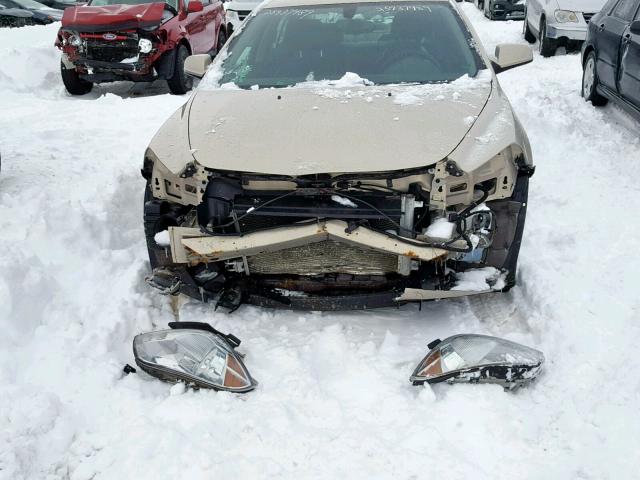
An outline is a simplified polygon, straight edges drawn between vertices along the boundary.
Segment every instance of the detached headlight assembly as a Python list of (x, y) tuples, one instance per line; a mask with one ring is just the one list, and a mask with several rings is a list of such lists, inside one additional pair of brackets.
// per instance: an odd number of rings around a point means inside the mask
[(136, 364), (149, 375), (170, 382), (183, 382), (198, 387), (242, 393), (255, 389), (257, 383), (250, 375), (242, 360), (242, 356), (234, 350), (241, 341), (231, 334), (224, 335), (206, 323), (192, 322), (173, 322), (169, 324), (172, 329), (139, 334), (134, 338), (133, 348)]
[(507, 389), (513, 389), (531, 382), (541, 372), (544, 359), (542, 352), (511, 341), (495, 337), (483, 335), (464, 334), (450, 337), (442, 341), (436, 340), (428, 345), (429, 353), (419, 364), (410, 378), (414, 385), (421, 385), (426, 382), (431, 384), (446, 381), (450, 383), (494, 383), (502, 385)]
[(140, 53), (146, 54), (150, 52), (153, 48), (153, 44), (152, 44), (151, 40), (145, 38), (141, 38), (138, 43), (138, 46)]
[(556, 10), (554, 13), (555, 19), (560, 23), (578, 23), (578, 17), (575, 11), (561, 10)]

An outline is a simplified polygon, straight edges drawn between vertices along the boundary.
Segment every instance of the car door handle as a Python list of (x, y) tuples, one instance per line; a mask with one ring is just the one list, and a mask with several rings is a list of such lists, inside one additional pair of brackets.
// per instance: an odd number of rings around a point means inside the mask
[(597, 26), (598, 30), (599, 31), (603, 31), (605, 27), (605, 24), (603, 23)]

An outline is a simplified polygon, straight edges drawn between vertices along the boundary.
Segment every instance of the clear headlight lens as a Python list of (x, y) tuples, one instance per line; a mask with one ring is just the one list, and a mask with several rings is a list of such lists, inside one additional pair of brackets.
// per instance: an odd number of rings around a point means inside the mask
[(428, 347), (432, 349), (417, 367), (411, 377), (413, 384), (436, 383), (443, 381), (473, 383), (498, 383), (510, 388), (530, 382), (540, 373), (544, 359), (542, 352), (508, 340), (490, 336), (465, 334), (453, 336), (441, 341), (432, 342)]
[(82, 41), (80, 37), (74, 34), (73, 34), (69, 36), (67, 40), (69, 44), (75, 47), (79, 47), (82, 43)]
[(560, 23), (576, 23), (579, 21), (576, 12), (572, 11), (564, 10), (556, 10), (554, 13), (555, 19)]
[(136, 362), (143, 370), (151, 375), (166, 381), (183, 381), (200, 387), (241, 392), (252, 390), (258, 384), (252, 378), (241, 359), (227, 339), (221, 335), (199, 329), (173, 329), (139, 334), (134, 339), (133, 348)]
[(141, 53), (145, 54), (149, 53), (153, 49), (153, 45), (151, 41), (149, 39), (143, 38), (141, 39), (140, 39), (138, 44), (139, 50)]

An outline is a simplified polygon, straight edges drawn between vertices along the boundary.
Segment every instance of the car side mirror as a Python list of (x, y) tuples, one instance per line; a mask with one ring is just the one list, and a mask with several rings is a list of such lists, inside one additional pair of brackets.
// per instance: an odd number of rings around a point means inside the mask
[(187, 13), (195, 13), (203, 11), (203, 4), (201, 1), (197, 0), (190, 0), (188, 3), (187, 9)]
[(186, 74), (191, 76), (200, 79), (204, 76), (208, 68), (212, 61), (211, 55), (207, 54), (198, 54), (196, 55), (192, 55), (187, 57), (184, 64), (184, 70)]
[(633, 22), (630, 27), (630, 33), (637, 35), (640, 35), (640, 20), (637, 20)]
[(501, 44), (497, 46), (496, 45), (494, 57), (490, 57), (493, 68), (496, 74), (497, 74), (510, 69), (516, 67), (529, 63), (533, 61), (533, 54), (531, 48), (525, 45), (515, 44)]

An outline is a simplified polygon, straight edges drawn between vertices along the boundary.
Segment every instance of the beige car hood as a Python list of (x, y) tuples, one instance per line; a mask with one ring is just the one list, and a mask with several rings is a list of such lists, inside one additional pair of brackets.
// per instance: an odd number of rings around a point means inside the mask
[(385, 171), (419, 167), (432, 164), (446, 157), (463, 139), (484, 107), (491, 92), (492, 82), (490, 74), (477, 79), (464, 78), (448, 84), (404, 86), (364, 86), (341, 88), (317, 82), (294, 88), (250, 90), (230, 89), (198, 90), (191, 100), (188, 123), (190, 149), (196, 161), (207, 168), (284, 175)]

